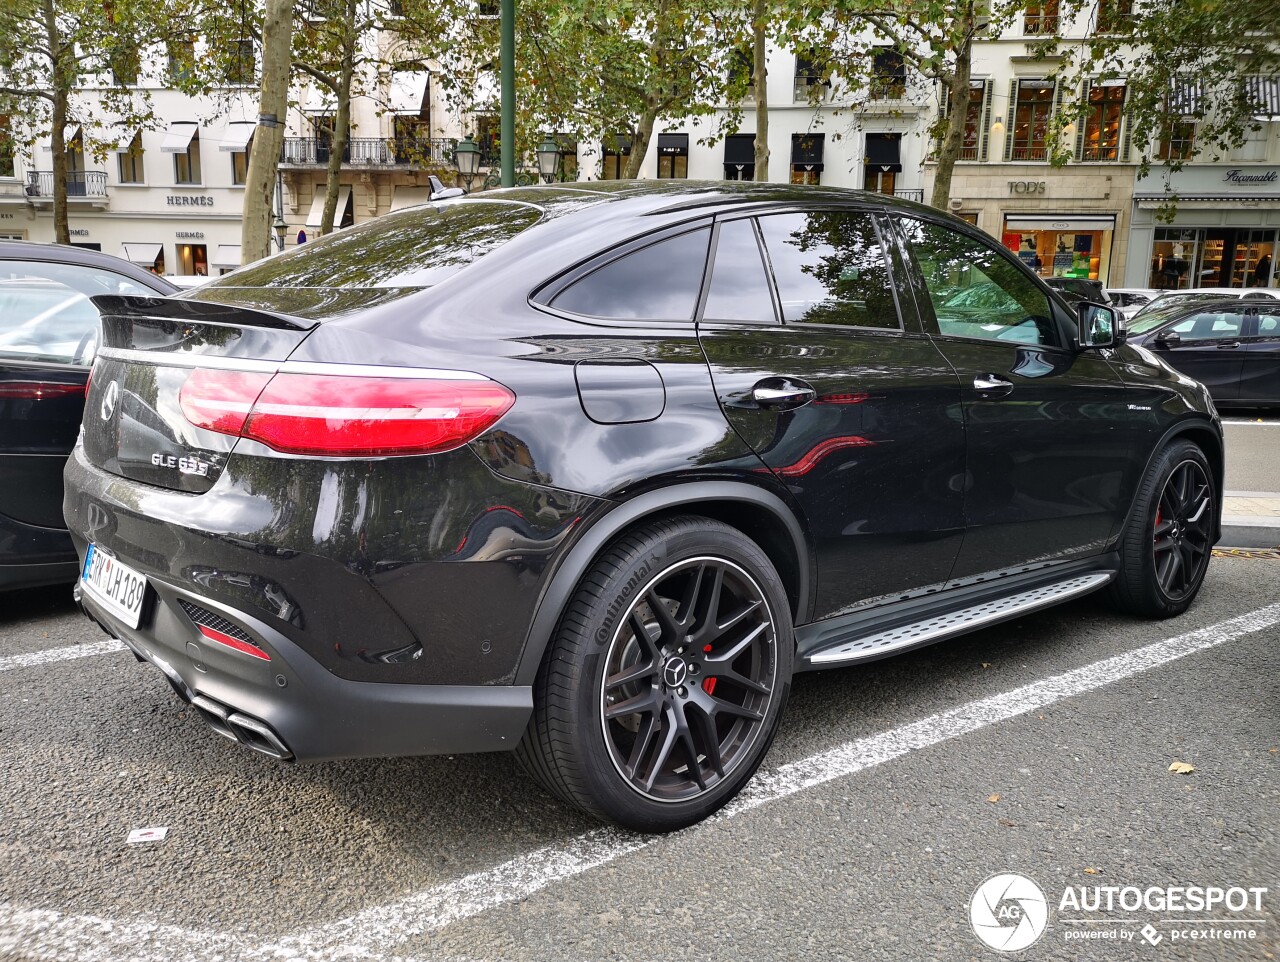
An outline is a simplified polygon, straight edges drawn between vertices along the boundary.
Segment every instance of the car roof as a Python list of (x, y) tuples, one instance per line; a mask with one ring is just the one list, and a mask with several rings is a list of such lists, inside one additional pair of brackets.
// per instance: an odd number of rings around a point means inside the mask
[(108, 270), (143, 284), (160, 293), (169, 294), (179, 289), (167, 280), (124, 259), (98, 251), (66, 245), (41, 243), (29, 241), (0, 241), (0, 261), (17, 260), (36, 261), (92, 267)]
[(1178, 289), (1158, 292), (1160, 296), (1175, 295), (1183, 296), (1188, 295), (1202, 295), (1235, 298), (1241, 298), (1251, 294), (1261, 294), (1272, 297), (1280, 298), (1280, 289), (1261, 288), (1257, 287), (1241, 288), (1202, 287), (1196, 288)]

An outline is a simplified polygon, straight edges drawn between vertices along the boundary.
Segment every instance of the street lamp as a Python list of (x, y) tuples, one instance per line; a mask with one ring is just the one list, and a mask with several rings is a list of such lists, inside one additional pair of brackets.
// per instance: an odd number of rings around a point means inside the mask
[(454, 147), (454, 161), (459, 177), (463, 182), (464, 191), (469, 192), (473, 179), (478, 172), (480, 164), (480, 148), (469, 134)]
[(285, 247), (285, 239), (288, 227), (281, 214), (277, 212), (273, 225), (273, 231), (275, 235), (277, 245), (279, 250), (283, 251)]
[(536, 154), (539, 171), (544, 180), (548, 185), (559, 173), (563, 153), (560, 147), (549, 133), (544, 136), (542, 144), (537, 148)]

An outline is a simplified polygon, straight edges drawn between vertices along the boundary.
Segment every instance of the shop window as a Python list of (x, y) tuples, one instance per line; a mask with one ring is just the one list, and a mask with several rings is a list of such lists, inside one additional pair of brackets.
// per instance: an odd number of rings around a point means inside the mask
[(243, 151), (231, 151), (232, 175), (232, 185), (243, 186), (247, 181), (247, 172), (250, 154), (252, 149), (253, 141), (251, 137)]
[(1052, 219), (1043, 224), (1025, 223), (1026, 219), (1006, 218), (1002, 239), (1005, 247), (1014, 252), (1025, 265), (1041, 276), (1074, 278), (1106, 282), (1113, 227), (1093, 229), (1087, 222), (1067, 228), (1051, 228)]
[(793, 184), (816, 185), (820, 184), (823, 167), (824, 134), (810, 134), (792, 134), (792, 149), (790, 182)]
[(1276, 243), (1276, 234), (1274, 230), (1239, 231), (1236, 243), (1233, 267), (1232, 287), (1266, 287), (1270, 286)]
[(1011, 161), (1044, 161), (1048, 159), (1048, 136), (1049, 124), (1054, 108), (1056, 86), (1054, 81), (1037, 79), (1014, 80), (1014, 92), (1011, 123), (1008, 135), (1007, 159)]
[(610, 180), (620, 179), (624, 176), (631, 149), (631, 141), (629, 136), (622, 134), (616, 134), (606, 138), (602, 143), (602, 170), (601, 179)]
[(750, 181), (754, 180), (755, 166), (755, 157), (754, 134), (735, 134), (725, 137), (723, 163), (725, 180)]
[(797, 53), (795, 64), (793, 98), (794, 102), (810, 102), (810, 100), (823, 100), (829, 95), (831, 87), (830, 80), (824, 80), (822, 67), (813, 52)]
[(133, 137), (125, 149), (117, 153), (119, 182), (123, 184), (140, 184), (145, 182), (144, 172), (142, 138), (140, 130)]
[(658, 140), (658, 157), (657, 178), (662, 179), (683, 179), (688, 177), (688, 134), (660, 134)]
[(966, 109), (960, 160), (986, 160), (987, 130), (989, 126), (991, 81), (986, 80), (970, 80), (969, 102)]
[(1059, 28), (1059, 0), (1041, 0), (1028, 5), (1024, 13), (1023, 24), (1023, 33), (1030, 36), (1041, 35), (1055, 35)]
[(866, 190), (889, 195), (894, 195), (896, 184), (896, 176), (902, 169), (900, 149), (901, 145), (901, 133), (867, 133), (865, 137), (864, 150), (864, 169), (863, 186)]
[(199, 134), (198, 130), (191, 138), (185, 151), (174, 153), (175, 183), (179, 185), (197, 185), (201, 183), (201, 166)]
[(1200, 230), (1176, 228), (1156, 228), (1154, 239), (1150, 274), (1148, 287), (1164, 290), (1183, 289), (1198, 286), (1195, 281), (1194, 269), (1204, 237), (1204, 231)]
[(7, 177), (11, 178), (16, 176), (15, 151), (15, 146), (12, 133), (12, 123), (10, 115), (0, 115), (0, 177)]
[(1126, 88), (1123, 83), (1096, 84), (1087, 87), (1087, 112), (1080, 132), (1081, 144), (1078, 154), (1080, 160), (1088, 162), (1120, 160), (1121, 127), (1123, 118)]
[(178, 273), (183, 276), (208, 276), (207, 246), (203, 244), (177, 244)]

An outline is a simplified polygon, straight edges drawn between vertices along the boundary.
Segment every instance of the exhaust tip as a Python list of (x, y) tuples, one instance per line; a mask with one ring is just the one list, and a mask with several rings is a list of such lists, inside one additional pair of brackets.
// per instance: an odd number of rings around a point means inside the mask
[(228, 716), (227, 723), (241, 743), (247, 747), (281, 761), (293, 759), (293, 754), (271, 728), (266, 723), (237, 712)]

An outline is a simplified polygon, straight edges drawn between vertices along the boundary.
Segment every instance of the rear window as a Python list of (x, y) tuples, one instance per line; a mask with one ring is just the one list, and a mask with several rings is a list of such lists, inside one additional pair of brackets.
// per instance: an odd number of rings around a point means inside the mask
[(334, 233), (283, 254), (247, 266), (200, 287), (198, 295), (213, 300), (219, 288), (422, 288), (436, 285), (517, 236), (542, 218), (539, 208), (509, 202), (480, 200), (406, 209)]

